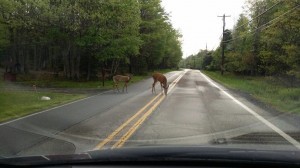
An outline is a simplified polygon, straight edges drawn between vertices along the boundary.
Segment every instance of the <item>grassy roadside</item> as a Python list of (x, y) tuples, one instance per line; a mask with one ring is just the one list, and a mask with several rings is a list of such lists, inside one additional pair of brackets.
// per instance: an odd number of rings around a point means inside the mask
[(248, 93), (259, 100), (270, 105), (279, 111), (288, 112), (300, 113), (300, 87), (290, 88), (283, 85), (276, 81), (276, 79), (268, 77), (248, 77), (238, 76), (231, 74), (225, 74), (222, 77), (219, 72), (201, 71), (214, 80), (226, 86), (226, 87)]
[[(38, 87), (47, 88), (65, 88), (84, 89), (101, 89), (105, 90), (109, 89), (113, 89), (113, 81), (111, 80), (105, 80), (104, 85), (103, 87), (102, 82), (101, 80), (93, 81), (76, 82), (69, 80), (48, 79), (29, 80), (25, 79), (26, 77), (21, 77), (18, 81), (19, 84), (30, 86), (35, 85)], [(150, 77), (153, 72), (148, 72), (147, 74), (143, 75), (134, 75), (131, 80), (130, 84), (138, 82), (149, 77)], [(155, 70), (155, 72), (168, 73), (166, 72), (174, 71), (174, 69), (165, 69), (163, 70)]]
[[(82, 98), (86, 97), (86, 95), (82, 94), (77, 94), (55, 93), (46, 92), (40, 93), (36, 93), (33, 91), (11, 91), (1, 90), (0, 93), (0, 100), (1, 104), (0, 109), (0, 122), (6, 121), (12, 119), (18, 118), (29, 114), (43, 110), (63, 104)], [(52, 99), (48, 101), (44, 101), (39, 98), (44, 95), (49, 97)]]
[[(31, 91), (27, 88), (33, 88), (32, 85), (36, 85), (38, 89), (42, 87), (43, 88), (61, 88), (66, 89), (70, 88), (75, 89), (90, 89), (105, 90), (113, 88), (113, 80), (105, 80), (105, 86), (103, 87), (101, 81), (76, 82), (72, 81), (64, 80), (34, 80), (20, 81), (16, 82), (21, 89), (6, 89), (6, 84), (1, 77), (0, 82), (0, 122), (1, 122), (17, 118), (36, 112), (77, 100), (89, 96), (85, 94), (62, 93), (44, 92), (40, 92), (36, 93), (33, 89)], [(130, 83), (135, 83), (147, 78), (153, 73), (149, 72), (147, 75), (139, 76), (133, 76), (133, 77)], [(43, 101), (39, 99), (43, 96), (47, 96), (52, 99), (49, 101)], [(159, 72), (166, 73), (174, 70), (170, 69), (161, 71)], [(22, 89), (22, 85), (23, 86), (27, 87), (26, 89)]]
[[(102, 82), (103, 81), (93, 81), (77, 82), (69, 80), (60, 80), (54, 79), (52, 80), (32, 80), (17, 82), (18, 83), (26, 86), (30, 86), (35, 85), (40, 88), (63, 88), (82, 89), (96, 89), (103, 90), (112, 89), (113, 87), (113, 81), (111, 80), (105, 80), (104, 85), (103, 87)], [(129, 82), (132, 83), (138, 82), (146, 78), (148, 77), (146, 76), (133, 76), (132, 80)]]

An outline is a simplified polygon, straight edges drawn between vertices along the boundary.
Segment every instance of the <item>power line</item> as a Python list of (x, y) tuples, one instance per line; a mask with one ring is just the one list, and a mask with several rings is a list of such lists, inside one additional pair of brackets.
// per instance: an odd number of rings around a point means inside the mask
[(283, 2), (283, 0), (280, 0), (280, 1), (273, 5), (269, 8), (265, 10), (265, 11), (251, 19), (251, 20), (248, 21), (248, 23), (243, 24), (240, 26), (234, 29), (238, 29), (241, 28), (241, 27), (246, 25), (250, 23), (255, 19), (261, 16), (267, 12), (272, 9), (276, 6)]
[[(279, 21), (272, 23), (272, 22), (285, 15), (291, 12), (299, 7), (300, 7), (300, 5), (297, 5), (297, 6), (291, 9), (275, 18), (266, 23), (255, 29), (252, 31), (255, 31), (259, 29), (260, 29), (262, 30), (267, 28), (278, 22)], [(222, 42), (225, 43), (230, 42), (235, 40), (246, 36), (247, 35), (251, 35), (255, 33), (255, 32), (250, 33), (252, 32), (249, 33), (251, 34), (246, 34), (239, 37), (237, 37), (233, 39), (225, 41)], [(271, 23), (273, 24), (270, 24)], [(268, 25), (269, 24), (271, 25)], [(264, 27), (265, 26), (267, 27)]]
[[(238, 27), (234, 28), (237, 29), (241, 28), (241, 27), (246, 25), (250, 23), (255, 19), (261, 16), (272, 9), (276, 6), (283, 2), (283, 0), (280, 0), (280, 1), (270, 7), (264, 11), (260, 14), (256, 16), (250, 20), (249, 19), (248, 23), (243, 24)], [(234, 40), (233, 38), (232, 40), (224, 41), (225, 42), (229, 42)], [(221, 38), (223, 34), (221, 34), (219, 38), (221, 41)], [(240, 38), (238, 37), (236, 38), (234, 39), (236, 39)]]

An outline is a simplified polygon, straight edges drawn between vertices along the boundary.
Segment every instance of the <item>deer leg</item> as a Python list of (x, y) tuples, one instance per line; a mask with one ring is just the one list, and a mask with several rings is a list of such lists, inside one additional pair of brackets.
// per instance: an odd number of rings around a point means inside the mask
[(117, 85), (115, 85), (119, 93), (118, 83), (115, 84)]
[(126, 83), (125, 81), (123, 87), (122, 92), (124, 92), (124, 88), (126, 84)]
[(154, 83), (152, 85), (152, 92), (153, 94), (153, 90), (156, 94), (155, 86), (156, 82), (155, 80)]
[(113, 83), (113, 89), (115, 93), (116, 90), (116, 83)]

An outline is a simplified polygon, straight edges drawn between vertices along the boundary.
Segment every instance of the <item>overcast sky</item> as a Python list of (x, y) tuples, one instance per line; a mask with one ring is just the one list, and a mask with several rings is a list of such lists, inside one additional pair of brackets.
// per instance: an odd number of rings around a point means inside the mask
[(201, 49), (205, 49), (206, 43), (209, 50), (217, 48), (220, 42), (220, 38), (222, 33), (223, 22), (221, 17), (216, 17), (224, 14), (232, 16), (226, 18), (226, 29), (232, 29), (237, 20), (239, 16), (243, 11), (243, 8), (245, 0), (162, 0), (162, 7), (164, 7), (165, 11), (171, 15), (171, 21), (175, 29), (179, 30), (183, 36), (182, 43), (183, 57), (198, 53)]

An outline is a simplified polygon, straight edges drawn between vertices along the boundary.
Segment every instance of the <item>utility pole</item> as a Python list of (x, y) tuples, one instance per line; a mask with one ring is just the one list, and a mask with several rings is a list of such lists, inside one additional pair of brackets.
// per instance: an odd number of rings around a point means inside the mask
[(196, 69), (195, 66), (195, 57), (197, 56), (193, 56), (194, 63), (194, 67), (192, 68)]
[(207, 42), (206, 45), (205, 56), (207, 56), (208, 51), (207, 46)]
[(225, 74), (224, 73), (224, 57), (225, 43), (224, 35), (225, 33), (225, 27), (226, 23), (225, 22), (225, 18), (228, 17), (230, 17), (230, 15), (228, 16), (226, 16), (224, 13), (223, 16), (219, 16), (217, 17), (222, 17), (223, 19), (223, 31), (222, 46), (222, 53), (221, 68), (221, 75)]

